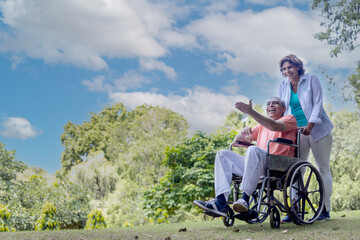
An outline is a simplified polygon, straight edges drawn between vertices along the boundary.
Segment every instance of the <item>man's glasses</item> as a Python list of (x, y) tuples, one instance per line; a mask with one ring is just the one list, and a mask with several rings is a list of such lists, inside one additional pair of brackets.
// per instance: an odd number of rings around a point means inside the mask
[(269, 101), (268, 103), (267, 101), (267, 106), (274, 105), (280, 105), (280, 102), (278, 101)]

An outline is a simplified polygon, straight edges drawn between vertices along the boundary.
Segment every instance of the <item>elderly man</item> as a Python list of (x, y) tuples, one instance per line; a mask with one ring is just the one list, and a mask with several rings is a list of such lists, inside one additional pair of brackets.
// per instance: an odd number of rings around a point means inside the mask
[[(260, 124), (252, 128), (246, 127), (235, 137), (234, 142), (241, 141), (249, 143), (253, 141), (257, 141), (256, 146), (252, 146), (248, 148), (244, 157), (236, 153), (229, 150), (219, 150), (216, 155), (214, 172), (215, 174), (215, 199), (207, 201), (195, 200), (193, 203), (202, 209), (216, 214), (220, 216), (226, 216), (229, 209), (227, 202), (228, 197), (231, 191), (230, 184), (231, 186), (232, 173), (243, 177), (242, 183), (240, 188), (243, 192), (242, 198), (237, 201), (233, 204), (233, 209), (237, 212), (249, 212), (249, 198), (255, 190), (260, 177), (265, 175), (266, 171), (266, 155), (267, 141), (276, 138), (284, 138), (289, 139), (295, 142), (296, 138), (297, 130), (296, 118), (292, 115), (283, 116), (285, 111), (285, 104), (279, 97), (271, 97), (267, 102), (266, 112), (268, 117), (264, 116), (257, 112), (252, 108), (252, 101), (250, 100), (248, 104), (239, 101), (235, 105), (237, 109), (255, 119)], [(289, 156), (294, 156), (295, 150), (287, 145), (275, 144), (271, 149), (270, 154)]]

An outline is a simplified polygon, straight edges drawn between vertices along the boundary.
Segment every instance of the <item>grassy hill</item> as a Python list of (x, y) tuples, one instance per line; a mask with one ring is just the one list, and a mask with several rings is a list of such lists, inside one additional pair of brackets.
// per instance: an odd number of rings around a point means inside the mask
[(271, 229), (268, 219), (263, 223), (259, 224), (250, 225), (236, 219), (234, 227), (225, 228), (221, 219), (213, 219), (201, 222), (187, 222), (172, 224), (165, 224), (149, 226), (143, 226), (128, 228), (117, 228), (97, 230), (67, 230), (39, 232), (24, 232), (0, 233), (0, 239), (5, 240), (89, 240), (116, 240), (120, 239), (129, 240), (139, 239), (137, 240), (150, 239), (168, 240), (205, 239), (266, 239), (277, 240), (286, 239), (303, 240), (318, 239), (322, 240), (339, 239), (360, 239), (360, 211), (345, 211), (341, 212), (331, 212), (331, 221), (318, 221), (313, 224), (304, 226), (300, 226), (293, 224), (282, 224), (280, 229)]

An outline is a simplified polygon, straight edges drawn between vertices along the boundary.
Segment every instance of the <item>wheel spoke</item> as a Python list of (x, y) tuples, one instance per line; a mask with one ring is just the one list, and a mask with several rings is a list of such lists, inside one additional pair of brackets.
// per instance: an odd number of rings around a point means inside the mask
[(299, 171), (300, 173), (296, 173), (298, 174), (298, 180), (299, 188), (301, 192), (304, 192), (304, 188), (305, 188), (302, 176), (301, 176), (301, 170)]
[(308, 189), (310, 182), (313, 172), (312, 168), (311, 171), (307, 180), (306, 185), (304, 190), (306, 191)]
[(306, 198), (306, 200), (310, 206), (314, 213), (316, 213), (316, 210), (313, 205), (311, 201), (308, 197), (309, 196), (304, 197)]

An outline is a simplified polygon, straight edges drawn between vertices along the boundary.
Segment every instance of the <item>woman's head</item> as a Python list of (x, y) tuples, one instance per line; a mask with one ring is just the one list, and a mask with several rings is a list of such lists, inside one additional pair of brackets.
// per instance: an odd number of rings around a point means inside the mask
[(293, 53), (282, 58), (279, 63), (280, 69), (280, 70), (285, 77), (284, 72), (283, 66), (285, 62), (287, 62), (291, 65), (297, 68), (298, 68), (298, 72), (299, 76), (303, 75), (305, 73), (305, 69), (303, 67), (303, 62), (295, 55)]

